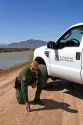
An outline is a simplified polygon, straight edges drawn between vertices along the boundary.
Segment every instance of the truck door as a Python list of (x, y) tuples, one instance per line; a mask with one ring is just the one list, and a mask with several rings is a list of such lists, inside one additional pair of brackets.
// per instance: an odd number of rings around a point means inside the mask
[(64, 79), (64, 78), (68, 80), (72, 80), (70, 81), (81, 83), (81, 67), (82, 69), (81, 64), (82, 60), (81, 57), (82, 51), (81, 44), (83, 29), (83, 27), (77, 27), (70, 29), (64, 34), (63, 35), (61, 38), (59, 38), (58, 42), (57, 40), (58, 49), (51, 49), (50, 54), (50, 67), (51, 71), (54, 76), (59, 77)]

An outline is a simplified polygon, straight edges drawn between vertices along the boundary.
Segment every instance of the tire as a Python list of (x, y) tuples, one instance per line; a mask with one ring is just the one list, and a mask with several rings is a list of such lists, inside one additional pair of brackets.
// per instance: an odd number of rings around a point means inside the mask
[(40, 64), (39, 67), (40, 70), (42, 74), (44, 81), (44, 87), (48, 86), (47, 85), (47, 83), (48, 75), (46, 66), (44, 64)]

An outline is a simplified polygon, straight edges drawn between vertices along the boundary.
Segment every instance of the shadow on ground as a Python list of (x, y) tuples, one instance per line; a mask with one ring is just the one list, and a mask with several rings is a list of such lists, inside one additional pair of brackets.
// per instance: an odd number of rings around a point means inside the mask
[(68, 112), (75, 113), (79, 112), (78, 111), (74, 109), (71, 108), (69, 104), (61, 102), (58, 102), (51, 99), (42, 99), (43, 104), (44, 102), (44, 107), (38, 108), (36, 109), (32, 109), (31, 112), (36, 111), (50, 110), (58, 109), (62, 109)]
[(50, 91), (60, 91), (65, 89), (67, 90), (63, 93), (71, 94), (71, 95), (81, 99), (83, 99), (83, 85), (82, 85), (75, 83), (64, 80), (58, 80), (56, 81), (49, 84), (48, 83), (48, 87), (43, 90)]

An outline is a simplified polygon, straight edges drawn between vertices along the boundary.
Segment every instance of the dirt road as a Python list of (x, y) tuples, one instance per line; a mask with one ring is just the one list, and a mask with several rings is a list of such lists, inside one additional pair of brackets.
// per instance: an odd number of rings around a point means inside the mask
[[(81, 86), (75, 85), (70, 82), (66, 81), (62, 81), (58, 80), (50, 87), (46, 90), (43, 90), (41, 96), (42, 101), (44, 102), (45, 106), (33, 105), (31, 103), (31, 112), (27, 113), (25, 109), (25, 105), (19, 105), (16, 100), (15, 96), (14, 81), (16, 76), (19, 71), (19, 69), (16, 70), (12, 71), (11, 71), (5, 74), (0, 75), (0, 125), (83, 125), (83, 86)], [(29, 99), (30, 101), (33, 100), (35, 92), (35, 89), (32, 89), (30, 86), (29, 88)]]

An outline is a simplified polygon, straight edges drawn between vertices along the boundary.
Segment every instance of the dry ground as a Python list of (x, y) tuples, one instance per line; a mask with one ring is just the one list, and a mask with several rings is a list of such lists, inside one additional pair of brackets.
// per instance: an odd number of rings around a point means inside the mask
[[(67, 81), (62, 80), (58, 80), (51, 86), (46, 90), (43, 90), (41, 96), (42, 101), (44, 102), (45, 106), (33, 105), (31, 103), (31, 112), (27, 113), (25, 109), (25, 105), (19, 105), (16, 100), (15, 95), (14, 82), (15, 78), (18, 73), (20, 69), (16, 69), (14, 70), (9, 72), (4, 74), (4, 73), (0, 75), (0, 125), (83, 125), (83, 86), (80, 86)], [(33, 100), (35, 92), (35, 89), (32, 89), (30, 86), (29, 88), (29, 99), (30, 101)]]

